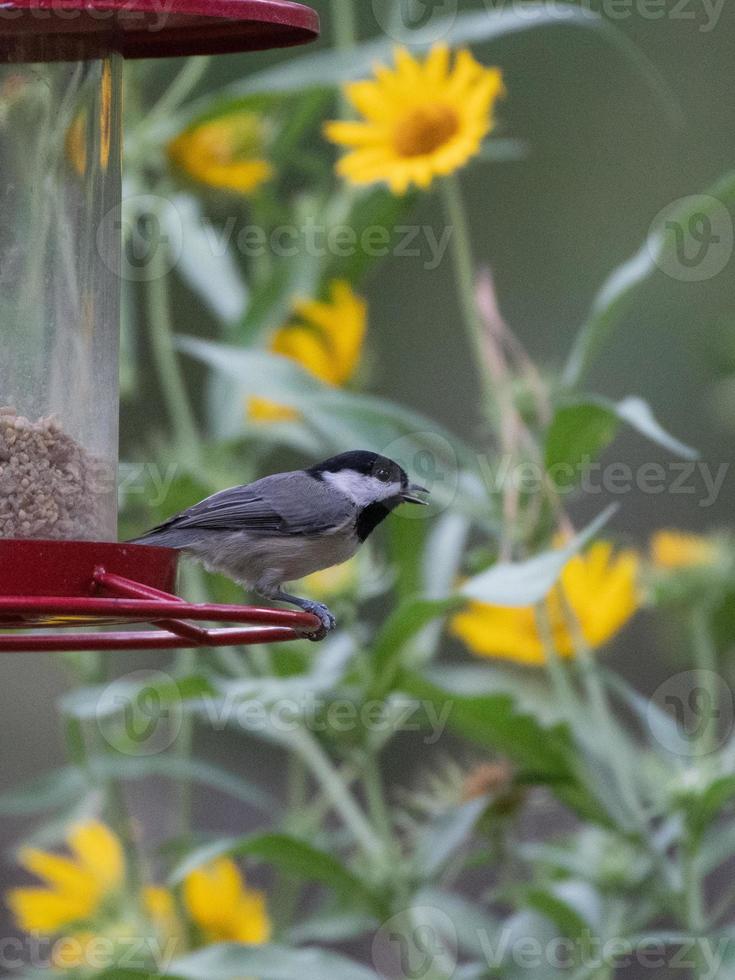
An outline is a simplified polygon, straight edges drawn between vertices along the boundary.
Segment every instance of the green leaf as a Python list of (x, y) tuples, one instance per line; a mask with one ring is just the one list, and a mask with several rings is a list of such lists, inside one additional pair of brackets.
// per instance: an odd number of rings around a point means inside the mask
[[(669, 215), (663, 223), (653, 230), (639, 251), (614, 271), (605, 282), (596, 297), (589, 315), (578, 334), (565, 369), (564, 380), (569, 389), (577, 386), (586, 373), (594, 357), (614, 329), (631, 308), (641, 289), (675, 251), (677, 247), (676, 232), (672, 225), (687, 226), (694, 217), (707, 212), (700, 195), (693, 205), (689, 203), (678, 215)], [(713, 199), (713, 208), (720, 203), (726, 205), (735, 203), (735, 172), (731, 172), (703, 193)]]
[(375, 972), (340, 954), (314, 948), (292, 949), (274, 944), (258, 947), (230, 944), (211, 946), (177, 960), (170, 966), (173, 973), (184, 980), (232, 980), (236, 977), (257, 977), (261, 980), (381, 980)]
[[(415, 206), (416, 195), (410, 193), (400, 196), (393, 195), (385, 188), (379, 186), (349, 195), (352, 205), (336, 227), (350, 228), (350, 240), (357, 244), (344, 249), (347, 254), (340, 256), (336, 249), (332, 249), (323, 273), (324, 279), (342, 278), (354, 283), (360, 282), (374, 264), (388, 255), (395, 246), (395, 239), (391, 235), (406, 219)], [(381, 233), (381, 239), (375, 239), (375, 229)]]
[(614, 505), (605, 510), (581, 532), (562, 548), (547, 552), (521, 563), (499, 563), (466, 582), (461, 589), (461, 594), (469, 599), (498, 606), (515, 607), (531, 606), (545, 598), (558, 579), (568, 561), (591, 541), (616, 512), (618, 506)]
[(182, 249), (175, 267), (177, 273), (220, 321), (226, 323), (235, 322), (243, 316), (248, 300), (248, 291), (226, 240), (219, 241), (221, 233), (205, 218), (199, 201), (191, 195), (179, 194), (173, 197), (170, 207), (162, 210), (165, 231), (175, 240), (177, 236), (183, 236), (186, 247)]
[(619, 674), (601, 668), (600, 672), (606, 683), (622, 700), (638, 719), (643, 730), (650, 731), (653, 736), (653, 744), (659, 747), (666, 747), (669, 753), (673, 753), (679, 758), (686, 757), (691, 748), (691, 742), (681, 731), (674, 716), (661, 708), (657, 702), (642, 695)]
[(435, 685), (417, 673), (404, 671), (399, 679), (398, 688), (420, 703), (433, 705), (436, 717), (445, 718), (449, 729), (485, 748), (501, 752), (518, 766), (520, 780), (548, 784), (562, 800), (583, 816), (601, 823), (610, 822), (606, 812), (589, 792), (577, 771), (577, 751), (567, 726), (561, 724), (545, 725), (530, 714), (520, 709), (513, 696), (505, 693), (481, 695), (462, 695)]
[(158, 672), (134, 681), (124, 677), (104, 685), (88, 686), (71, 691), (61, 697), (59, 703), (61, 712), (65, 715), (83, 720), (101, 720), (123, 714), (127, 711), (140, 710), (149, 719), (153, 710), (176, 707), (188, 700), (198, 699), (204, 695), (213, 696), (216, 692), (210, 682), (200, 674), (177, 678)]
[(498, 937), (501, 927), (482, 906), (458, 894), (434, 887), (424, 887), (413, 898), (413, 907), (424, 907), (438, 911), (450, 919), (455, 930), (459, 950), (484, 959), (486, 954), (485, 944), (489, 937)]
[(422, 878), (429, 880), (437, 876), (459, 849), (470, 841), (472, 833), (478, 821), (488, 806), (489, 800), (487, 796), (481, 796), (436, 817), (423, 828), (418, 839), (414, 860), (415, 865)]
[(698, 851), (696, 861), (699, 869), (703, 875), (707, 875), (725, 863), (731, 861), (735, 850), (735, 822), (728, 822), (712, 825), (706, 830), (702, 844)]
[[(546, 438), (545, 468), (553, 478), (555, 486), (562, 492), (574, 486), (582, 475), (585, 465), (596, 458), (613, 440), (619, 428), (619, 421), (609, 408), (590, 402), (582, 402), (563, 406), (556, 410)], [(568, 482), (561, 472), (568, 474)]]
[[(236, 335), (240, 343), (248, 344), (283, 325), (292, 313), (294, 296), (316, 296), (323, 276), (324, 259), (317, 250), (298, 247), (287, 255), (281, 255), (272, 265), (269, 274), (252, 286), (246, 313), (236, 330)], [(329, 200), (320, 195), (310, 194), (297, 199), (282, 220), (297, 229), (307, 227), (313, 222), (315, 213), (321, 215), (324, 224), (328, 225), (328, 214)], [(256, 241), (247, 248), (255, 254), (260, 250), (268, 254), (268, 245)]]
[(506, 694), (512, 696), (520, 712), (532, 715), (543, 725), (552, 725), (563, 721), (565, 716), (563, 707), (551, 696), (548, 679), (544, 672), (533, 672), (523, 667), (489, 661), (481, 664), (467, 663), (455, 664), (441, 663), (424, 669), (423, 676), (432, 683), (453, 695), (472, 696)]
[(450, 509), (433, 523), (423, 558), (423, 581), (421, 590), (430, 598), (443, 598), (453, 592), (456, 580), (460, 573), (461, 566), (466, 550), (470, 527), (466, 516)]
[(241, 776), (231, 773), (208, 761), (163, 753), (149, 756), (131, 756), (111, 755), (92, 757), (89, 761), (91, 771), (100, 778), (113, 778), (128, 781), (156, 777), (195, 782), (227, 795), (272, 816), (279, 810), (278, 801), (265, 790)]
[(540, 888), (531, 888), (525, 894), (525, 904), (550, 920), (560, 931), (563, 935), (574, 938), (580, 935), (587, 927), (585, 921), (575, 912), (551, 893)]
[(613, 410), (620, 419), (628, 424), (645, 437), (667, 449), (674, 454), (686, 459), (693, 460), (699, 457), (698, 451), (677, 439), (666, 432), (656, 419), (650, 407), (643, 399), (631, 396), (614, 405)]
[(333, 889), (343, 901), (350, 901), (360, 904), (374, 912), (382, 911), (381, 904), (373, 893), (335, 857), (295, 837), (274, 833), (217, 841), (194, 850), (175, 869), (171, 878), (172, 884), (178, 884), (193, 870), (221, 856), (250, 856), (267, 862), (303, 880), (319, 882)]
[(564, 779), (570, 776), (568, 757), (572, 749), (568, 731), (564, 726), (543, 726), (532, 716), (519, 711), (513, 697), (507, 694), (463, 695), (437, 687), (416, 673), (403, 672), (399, 680), (400, 690), (421, 701), (432, 703), (440, 710), (447, 705), (450, 709), (447, 719), (450, 728), (486, 748), (493, 748), (506, 754), (522, 767), (523, 772), (535, 774), (540, 778), (553, 780)]
[(288, 941), (295, 946), (311, 942), (317, 942), (322, 945), (332, 943), (344, 943), (375, 932), (379, 925), (379, 921), (376, 917), (363, 913), (350, 911), (319, 913), (296, 924), (288, 931)]
[[(281, 744), (288, 741), (289, 728), (326, 696), (340, 685), (358, 650), (354, 637), (346, 632), (329, 637), (321, 646), (319, 657), (307, 662), (311, 669), (290, 671), (284, 676), (267, 676), (219, 681), (220, 697), (208, 702), (203, 716), (209, 720), (221, 719), (221, 725), (232, 724), (256, 735)], [(192, 710), (197, 714), (202, 714), (202, 709), (195, 704)], [(253, 705), (253, 711), (236, 709)], [(287, 715), (290, 721), (284, 725)]]
[(553, 943), (558, 942), (558, 930), (552, 921), (547, 917), (529, 909), (525, 909), (505, 919), (502, 932), (493, 945), (485, 953), (485, 960), (495, 972), (494, 976), (501, 977), (506, 980), (570, 980), (569, 970), (553, 967), (546, 957), (542, 955), (529, 958), (523, 954), (529, 950), (529, 943), (534, 944), (531, 948), (543, 951), (551, 949)]
[(669, 434), (657, 421), (650, 407), (643, 399), (631, 396), (617, 403), (598, 396), (562, 404), (556, 411), (547, 435), (546, 448), (546, 468), (561, 491), (569, 490), (579, 481), (585, 469), (614, 439), (621, 423), (626, 423), (646, 438), (676, 455), (689, 460), (698, 458), (698, 452)]
[[(428, 50), (439, 36), (451, 46), (486, 43), (521, 32), (546, 28), (570, 27), (596, 30), (632, 64), (664, 107), (670, 119), (680, 120), (680, 112), (655, 66), (618, 30), (595, 13), (571, 4), (557, 5), (552, 9), (542, 2), (526, 2), (519, 9), (510, 8), (460, 14), (433, 20), (425, 31), (411, 31), (407, 41), (415, 54)], [(333, 86), (368, 75), (376, 62), (388, 62), (392, 60), (395, 38), (386, 35), (357, 45), (348, 51), (323, 50), (298, 56), (293, 56), (228, 87), (220, 93), (220, 97), (231, 98), (257, 92), (300, 91), (309, 87)]]
[(688, 802), (686, 810), (686, 819), (692, 835), (696, 840), (700, 839), (707, 829), (718, 817), (728, 804), (732, 803), (735, 798), (735, 776), (721, 776), (713, 781), (697, 799)]
[(406, 600), (394, 610), (378, 633), (372, 647), (370, 661), (375, 679), (370, 692), (369, 698), (382, 698), (391, 690), (394, 685), (401, 662), (401, 655), (407, 643), (431, 622), (462, 606), (464, 601), (456, 596), (448, 599), (434, 600), (415, 598)]
[(81, 770), (73, 766), (65, 766), (57, 770), (46, 773), (19, 787), (5, 791), (0, 796), (0, 816), (7, 817), (33, 814), (44, 811), (69, 806), (88, 790), (88, 782)]
[(396, 520), (387, 522), (387, 536), (390, 565), (396, 569), (395, 593), (399, 602), (423, 593), (423, 564), (427, 537), (430, 531), (429, 522), (418, 520)]

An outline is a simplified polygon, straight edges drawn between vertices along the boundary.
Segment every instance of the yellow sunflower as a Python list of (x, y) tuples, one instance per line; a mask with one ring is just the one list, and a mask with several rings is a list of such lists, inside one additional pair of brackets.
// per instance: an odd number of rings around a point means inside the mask
[(250, 194), (272, 176), (272, 168), (266, 160), (262, 159), (263, 145), (263, 122), (255, 113), (236, 111), (198, 124), (183, 132), (168, 145), (168, 152), (170, 160), (189, 177), (211, 187), (241, 194)]
[(345, 96), (363, 118), (359, 120), (332, 121), (326, 124), (325, 135), (333, 142), (350, 150), (337, 164), (338, 173), (354, 184), (363, 185), (386, 181), (393, 193), (403, 195), (412, 184), (427, 189), (435, 178), (454, 173), (479, 152), (484, 139), (494, 126), (494, 106), (504, 92), (501, 70), (479, 64), (468, 49), (459, 50), (452, 65), (448, 46), (438, 43), (422, 63), (401, 47), (395, 51), (395, 67), (375, 66), (375, 79), (349, 83), (344, 88)]
[(659, 530), (651, 537), (650, 548), (651, 560), (657, 568), (668, 571), (714, 564), (718, 557), (718, 548), (714, 541), (706, 537), (674, 530)]
[(184, 881), (183, 898), (185, 907), (192, 921), (198, 928), (207, 942), (233, 942), (257, 945), (269, 942), (272, 930), (263, 893), (247, 888), (242, 875), (233, 861), (223, 858), (190, 873)]
[(47, 883), (42, 887), (24, 887), (9, 890), (6, 899), (19, 927), (25, 931), (53, 935), (71, 925), (92, 919), (108, 899), (122, 888), (125, 875), (123, 850), (119, 838), (105, 825), (95, 820), (72, 827), (65, 838), (72, 856), (64, 856), (30, 848), (20, 851), (19, 864)]
[[(610, 542), (596, 542), (584, 554), (573, 557), (565, 567), (559, 583), (545, 601), (557, 652), (564, 657), (573, 657), (575, 645), (567, 623), (565, 611), (567, 605), (577, 620), (586, 642), (593, 648), (601, 647), (626, 624), (640, 606), (638, 575), (640, 562), (637, 554), (631, 550), (614, 553)], [(450, 630), (476, 654), (504, 659), (527, 665), (539, 665), (545, 662), (544, 646), (537, 627), (536, 612), (533, 607), (505, 608), (477, 602), (473, 602), (451, 619)]]
[[(272, 352), (294, 360), (316, 378), (331, 386), (343, 386), (352, 378), (359, 364), (367, 327), (367, 309), (365, 301), (354, 293), (349, 283), (343, 280), (333, 280), (329, 288), (329, 299), (322, 301), (301, 299), (294, 304), (294, 319), (276, 332), (269, 346)], [(254, 422), (290, 421), (298, 417), (298, 411), (263, 398), (253, 398), (248, 400), (248, 415)]]

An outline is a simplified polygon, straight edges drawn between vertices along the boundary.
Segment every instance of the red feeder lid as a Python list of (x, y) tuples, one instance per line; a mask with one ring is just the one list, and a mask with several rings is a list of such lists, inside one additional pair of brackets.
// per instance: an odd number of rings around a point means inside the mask
[(319, 17), (309, 6), (287, 0), (11, 0), (0, 4), (0, 61), (25, 62), (91, 59), (115, 50), (127, 58), (169, 57), (240, 52), (298, 45), (314, 39), (319, 35)]

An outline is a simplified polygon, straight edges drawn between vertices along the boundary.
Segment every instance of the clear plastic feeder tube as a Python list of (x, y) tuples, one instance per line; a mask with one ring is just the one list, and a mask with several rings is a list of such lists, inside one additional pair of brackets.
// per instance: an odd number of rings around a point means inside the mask
[(0, 339), (0, 538), (116, 540), (116, 479), (118, 438), (119, 224), (114, 219), (120, 204), (121, 56), (113, 53), (90, 60), (0, 64)]

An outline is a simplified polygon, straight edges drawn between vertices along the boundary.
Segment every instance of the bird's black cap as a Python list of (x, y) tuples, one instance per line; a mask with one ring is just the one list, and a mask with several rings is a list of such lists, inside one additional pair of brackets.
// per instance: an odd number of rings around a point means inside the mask
[(334, 473), (346, 470), (352, 470), (367, 476), (373, 476), (387, 483), (398, 483), (405, 488), (408, 484), (408, 475), (401, 466), (393, 460), (370, 451), (360, 450), (353, 450), (336, 455), (313, 466), (307, 470), (311, 475), (319, 479), (327, 472)]

